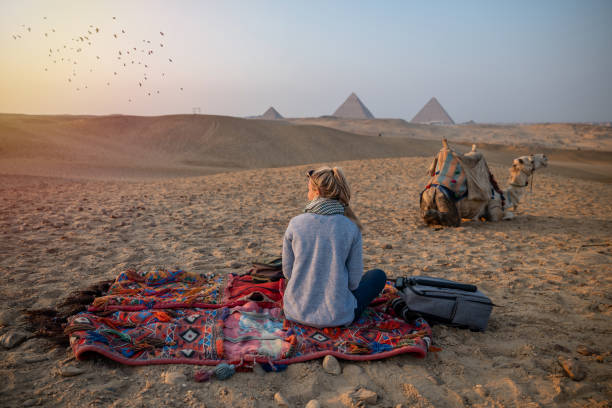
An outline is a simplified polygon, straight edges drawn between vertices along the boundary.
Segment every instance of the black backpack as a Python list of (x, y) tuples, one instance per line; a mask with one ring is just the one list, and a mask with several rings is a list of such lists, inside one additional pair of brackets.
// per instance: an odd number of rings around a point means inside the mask
[(420, 316), (424, 318), (431, 323), (438, 323), (463, 328), (468, 328), (473, 331), (485, 331), (494, 303), (474, 285), (460, 283), (444, 279), (425, 276), (415, 276), (406, 278), (397, 278), (395, 285), (400, 293), (401, 297), (394, 300), (392, 304), (395, 313), (408, 321)]

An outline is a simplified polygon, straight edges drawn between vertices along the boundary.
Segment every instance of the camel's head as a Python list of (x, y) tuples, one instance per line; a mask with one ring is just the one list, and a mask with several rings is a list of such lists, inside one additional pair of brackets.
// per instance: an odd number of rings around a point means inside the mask
[(534, 155), (524, 156), (514, 159), (512, 166), (510, 169), (510, 184), (523, 187), (528, 185), (528, 179), (533, 173), (537, 169), (548, 166), (547, 165), (548, 160), (545, 154), (536, 154)]
[(527, 155), (514, 159), (511, 169), (510, 167), (510, 184), (516, 186), (520, 187), (524, 187), (528, 185), (528, 177), (532, 174), (533, 170), (533, 166)]

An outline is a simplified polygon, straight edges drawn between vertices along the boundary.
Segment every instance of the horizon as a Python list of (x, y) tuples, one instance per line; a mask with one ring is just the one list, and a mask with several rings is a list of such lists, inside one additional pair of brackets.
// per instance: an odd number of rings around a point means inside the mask
[(0, 69), (0, 112), (35, 115), (154, 116), (192, 113), (192, 108), (200, 108), (202, 114), (242, 117), (261, 115), (271, 106), (286, 118), (329, 117), (353, 91), (376, 118), (410, 120), (434, 96), (457, 124), (469, 122), (496, 124), (569, 123), (609, 123), (612, 119), (612, 56), (607, 47), (611, 33), (612, 3), (605, 1), (577, 2), (573, 1), (521, 2), (494, 5), (479, 0), (461, 4), (442, 2), (432, 5), (388, 1), (382, 6), (369, 2), (351, 2), (295, 4), (239, 1), (225, 4), (193, 2), (168, 5), (163, 2), (107, 2), (93, 5), (76, 2), (10, 1), (0, 5), (0, 46), (9, 57)]
[[(322, 119), (329, 118), (341, 120), (358, 121), (378, 120), (382, 121), (389, 120), (402, 120), (412, 125), (425, 126), (434, 126), (447, 127), (469, 125), (491, 125), (495, 126), (530, 125), (565, 124), (574, 124), (595, 125), (612, 127), (612, 121), (603, 121), (565, 122), (561, 121), (557, 122), (479, 122), (473, 121), (456, 123), (451, 125), (445, 124), (411, 123), (410, 119), (386, 117), (376, 117), (372, 119), (358, 119), (354, 118), (350, 119), (338, 117), (331, 115), (323, 115), (319, 116), (298, 116), (284, 117), (278, 121), (287, 121), (303, 119)], [(178, 116), (218, 116), (238, 119), (253, 120), (273, 120), (271, 119), (263, 119), (258, 116), (262, 115), (244, 116), (236, 116), (224, 114), (194, 113), (187, 112), (183, 113), (138, 114), (124, 113), (83, 114), (63, 113), (52, 113), (48, 114), (9, 112), (0, 112), (0, 115), (45, 116), (64, 116), (87, 117), (133, 116), (134, 117), (151, 117)]]

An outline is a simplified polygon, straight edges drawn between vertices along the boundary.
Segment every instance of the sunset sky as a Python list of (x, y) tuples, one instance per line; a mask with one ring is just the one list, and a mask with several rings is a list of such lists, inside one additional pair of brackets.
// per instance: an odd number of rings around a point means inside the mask
[(434, 95), (456, 121), (499, 122), (612, 121), (612, 1), (383, 1), (64, 1), (3, 0), (0, 4), (0, 112), (39, 114), (128, 114), (147, 115), (191, 113), (193, 107), (200, 107), (202, 113), (238, 116), (258, 115), (272, 105), (285, 117), (329, 115), (354, 91), (376, 117), (410, 119)]

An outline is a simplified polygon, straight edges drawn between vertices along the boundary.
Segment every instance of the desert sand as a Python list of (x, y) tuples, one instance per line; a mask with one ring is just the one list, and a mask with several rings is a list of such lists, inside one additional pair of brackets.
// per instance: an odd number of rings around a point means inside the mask
[[(274, 395), (279, 391), (291, 406), (303, 406), (314, 398), (324, 407), (347, 407), (343, 394), (361, 385), (377, 394), (376, 407), (458, 407), (610, 406), (612, 395), (612, 263), (612, 194), (610, 153), (561, 150), (561, 145), (549, 146), (550, 167), (536, 172), (534, 184), (513, 221), (494, 223), (467, 220), (458, 228), (430, 228), (418, 218), (418, 195), (427, 181), (425, 172), (440, 141), (364, 136), (319, 126), (213, 117), (23, 117), (0, 115), (0, 272), (1, 334), (25, 329), (24, 309), (52, 307), (68, 293), (132, 267), (145, 270), (161, 267), (222, 274), (245, 271), (253, 259), (280, 253), (283, 233), (290, 218), (300, 213), (306, 201), (305, 170), (325, 163), (342, 166), (353, 188), (353, 208), (364, 224), (364, 267), (384, 269), (390, 277), (429, 275), (476, 284), (497, 304), (484, 334), (434, 325), (434, 345), (441, 349), (420, 360), (407, 354), (380, 361), (357, 363), (340, 361), (344, 373), (334, 376), (323, 371), (320, 360), (291, 365), (282, 373), (238, 373), (228, 380), (197, 384), (191, 377), (200, 367), (185, 365), (127, 367), (101, 357), (75, 362), (71, 350), (34, 336), (11, 350), (0, 348), (0, 399), (3, 406), (110, 406), (277, 407)], [(485, 155), (504, 188), (511, 159), (534, 149), (488, 145)], [(579, 382), (567, 378), (558, 362), (558, 357), (575, 359), (587, 376)], [(579, 345), (591, 349), (591, 356), (577, 353)], [(75, 367), (73, 378), (59, 375)]]

